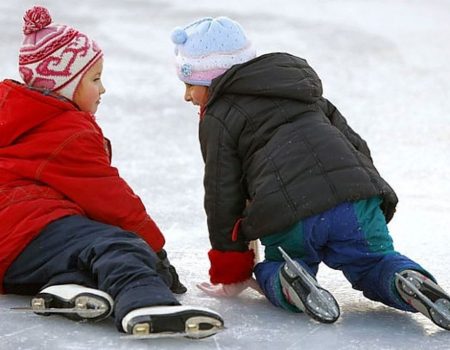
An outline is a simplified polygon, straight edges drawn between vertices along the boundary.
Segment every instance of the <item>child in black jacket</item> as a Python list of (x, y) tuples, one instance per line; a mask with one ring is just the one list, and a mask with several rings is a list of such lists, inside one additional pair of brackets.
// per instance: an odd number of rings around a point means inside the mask
[[(396, 194), (375, 168), (367, 144), (349, 125), (337, 109), (323, 97), (321, 80), (305, 60), (285, 53), (273, 53), (256, 57), (255, 50), (238, 23), (226, 17), (201, 19), (183, 28), (176, 28), (171, 35), (175, 46), (177, 74), (186, 85), (185, 100), (200, 107), (199, 137), (205, 165), (205, 205), (212, 248), (209, 253), (211, 284), (205, 283), (198, 286), (210, 295), (223, 296), (236, 295), (248, 286), (258, 288), (252, 277), (252, 271), (261, 290), (274, 305), (297, 312), (304, 311), (321, 322), (334, 322), (339, 316), (339, 309), (332, 295), (319, 286), (315, 278), (320, 262), (342, 271), (354, 288), (363, 292), (366, 297), (401, 310), (421, 312), (445, 329), (450, 329), (450, 298), (436, 283), (432, 275), (415, 262), (395, 250), (387, 226), (394, 214), (397, 201)], [(265, 260), (254, 267), (254, 253), (248, 246), (249, 241), (259, 239), (265, 249)], [(280, 248), (295, 260), (294, 264), (284, 263)]]

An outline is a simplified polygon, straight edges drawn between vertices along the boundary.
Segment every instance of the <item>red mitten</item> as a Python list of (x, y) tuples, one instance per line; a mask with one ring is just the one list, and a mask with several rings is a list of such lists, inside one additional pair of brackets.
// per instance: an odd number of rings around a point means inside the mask
[(214, 284), (220, 284), (218, 283), (228, 284), (239, 283), (251, 278), (254, 265), (254, 258), (255, 258), (253, 250), (248, 250), (243, 252), (235, 251), (222, 251), (211, 249), (208, 254), (211, 265), (209, 272), (210, 276), (210, 281)]

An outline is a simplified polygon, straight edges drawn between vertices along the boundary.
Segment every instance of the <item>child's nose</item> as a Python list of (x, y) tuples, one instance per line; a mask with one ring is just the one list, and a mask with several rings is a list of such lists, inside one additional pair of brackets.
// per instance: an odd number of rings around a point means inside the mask
[(184, 99), (186, 102), (190, 102), (191, 101), (191, 97), (189, 92), (187, 88), (184, 95)]
[(101, 95), (105, 93), (106, 91), (106, 90), (102, 82), (100, 84), (99, 94)]

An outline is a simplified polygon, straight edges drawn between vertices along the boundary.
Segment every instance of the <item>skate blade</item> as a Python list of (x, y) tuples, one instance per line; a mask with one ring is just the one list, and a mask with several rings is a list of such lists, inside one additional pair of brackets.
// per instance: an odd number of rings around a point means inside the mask
[[(450, 331), (450, 302), (446, 299), (438, 299), (435, 303), (435, 308), (431, 309), (430, 312), (431, 318), (434, 323), (443, 328)], [(436, 312), (436, 309), (440, 310), (438, 311), (440, 312)]]
[(417, 288), (417, 286), (412, 282), (398, 273), (394, 275), (410, 289), (404, 292), (406, 292), (416, 299), (423, 303), (428, 308), (429, 315), (424, 314), (433, 321), (437, 325), (447, 330), (450, 330), (450, 301), (445, 298), (440, 298), (433, 302)]
[(309, 294), (306, 300), (305, 307), (306, 311), (314, 316), (315, 319), (323, 323), (333, 323), (339, 318), (340, 314), (340, 309), (336, 301), (332, 295), (327, 291), (323, 289), (319, 289), (318, 293), (313, 292)]
[(310, 290), (318, 290), (317, 286), (315, 284), (315, 280), (310, 276), (308, 272), (304, 271), (304, 269), (294, 260), (279, 246), (278, 249), (281, 253), (283, 258), (285, 261), (287, 265), (289, 270), (293, 272), (297, 276), (301, 278), (303, 282), (307, 284)]
[(132, 340), (147, 339), (171, 338), (181, 338), (200, 339), (212, 336), (225, 330), (227, 327), (223, 327), (219, 328), (215, 328), (214, 332), (205, 332), (201, 335), (193, 335), (192, 333), (182, 332), (176, 333), (172, 332), (168, 332), (152, 333), (139, 335), (137, 334), (130, 334), (124, 335), (119, 338), (124, 339)]
[[(203, 316), (197, 316), (187, 319), (185, 325), (185, 330), (181, 332), (165, 332), (151, 333), (150, 326), (148, 323), (143, 323), (134, 325), (133, 330), (133, 334), (128, 334), (120, 337), (126, 339), (146, 339), (169, 338), (173, 338), (184, 337), (194, 339), (199, 339), (209, 337), (225, 330), (223, 323), (218, 320)], [(203, 325), (209, 325), (206, 330)]]
[[(203, 338), (211, 336), (215, 334), (219, 331), (223, 331), (224, 327), (222, 322), (213, 318), (205, 316), (195, 316), (190, 318), (186, 321), (186, 325), (185, 329), (186, 337), (196, 339)], [(210, 326), (212, 326), (206, 329), (201, 325), (205, 324)]]
[(331, 293), (324, 289), (317, 286), (313, 277), (301, 266), (294, 260), (279, 246), (278, 249), (281, 253), (283, 258), (286, 262), (288, 269), (306, 285), (309, 290), (309, 293), (306, 300), (302, 301), (306, 312), (315, 319), (320, 322), (327, 323), (333, 323), (340, 317), (340, 310), (337, 302)]
[(103, 310), (97, 309), (87, 309), (65, 308), (53, 308), (39, 309), (35, 309), (31, 307), (13, 307), (9, 310), (20, 312), (33, 312), (38, 314), (43, 313), (43, 314), (48, 313), (56, 314), (61, 313), (80, 314), (93, 314), (91, 315), (97, 314)]

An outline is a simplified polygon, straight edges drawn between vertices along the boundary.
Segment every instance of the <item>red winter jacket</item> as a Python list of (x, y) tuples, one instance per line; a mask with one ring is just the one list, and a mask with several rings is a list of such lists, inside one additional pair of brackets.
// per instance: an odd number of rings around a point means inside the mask
[(80, 111), (70, 102), (32, 90), (14, 81), (6, 80), (0, 83), (0, 282), (2, 282), (5, 271), (26, 246), (50, 222), (68, 215), (83, 215), (100, 222), (117, 226), (140, 235), (155, 251), (160, 251), (164, 244), (164, 237), (159, 229), (147, 213), (140, 199), (120, 176), (116, 168), (111, 166), (109, 143), (104, 137), (92, 114)]

